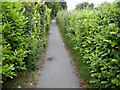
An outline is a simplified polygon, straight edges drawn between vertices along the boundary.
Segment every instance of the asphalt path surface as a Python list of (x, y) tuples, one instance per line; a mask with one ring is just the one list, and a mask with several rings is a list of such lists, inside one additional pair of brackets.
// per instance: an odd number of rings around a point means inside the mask
[(43, 69), (39, 78), (38, 77), (38, 81), (37, 88), (79, 88), (79, 83), (78, 79), (79, 80), (74, 72), (73, 65), (72, 66), (70, 55), (69, 55), (67, 50), (64, 45), (63, 41), (60, 34), (55, 20), (53, 20), (51, 24), (50, 31), (49, 39), (48, 41), (48, 45), (47, 49), (45, 62), (43, 66), (44, 69)]

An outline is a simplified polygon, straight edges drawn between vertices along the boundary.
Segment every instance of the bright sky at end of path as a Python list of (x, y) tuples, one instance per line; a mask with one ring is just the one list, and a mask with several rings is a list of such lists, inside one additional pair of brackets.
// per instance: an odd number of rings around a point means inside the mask
[(94, 5), (97, 5), (102, 3), (103, 2), (112, 2), (116, 0), (64, 0), (67, 2), (68, 10), (76, 9), (75, 8), (75, 6), (79, 3), (85, 2), (94, 3)]

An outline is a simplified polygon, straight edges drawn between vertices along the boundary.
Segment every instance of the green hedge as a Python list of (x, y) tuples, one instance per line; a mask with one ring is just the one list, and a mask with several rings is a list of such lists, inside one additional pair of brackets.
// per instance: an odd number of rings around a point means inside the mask
[(46, 36), (48, 32), (50, 24), (50, 9), (49, 9), (43, 4), (35, 2), (36, 3), (31, 2), (27, 3), (29, 2), (23, 2), (23, 4), (25, 8), (26, 12), (25, 10), (25, 13), (24, 13), (27, 18), (28, 22), (26, 23), (25, 30), (26, 37), (30, 39), (27, 42), (29, 46), (28, 47), (28, 52), (30, 49), (30, 52), (28, 53), (26, 58), (24, 58), (28, 61), (25, 61), (27, 65), (27, 67), (33, 69), (31, 70), (36, 70), (38, 67), (37, 68), (38, 64), (37, 59), (38, 59), (40, 54), (43, 50), (46, 44)]
[[(0, 83), (2, 83), (1, 78), (2, 80), (2, 34), (0, 34)], [(1, 28), (1, 25), (0, 27)], [(3, 29), (1, 29), (1, 30), (2, 30)]]
[(38, 59), (40, 54), (43, 50), (45, 46), (46, 42), (46, 40), (45, 38), (48, 32), (50, 23), (50, 9), (49, 9), (43, 4), (39, 2), (2, 2), (2, 54), (2, 77), (3, 81), (7, 79), (8, 78), (12, 78), (15, 76), (16, 76), (22, 71), (29, 69), (36, 70), (37, 68), (37, 63), (38, 65), (37, 59)]
[(105, 3), (96, 8), (92, 10), (87, 10), (87, 9), (76, 11), (78, 10), (70, 11), (66, 12), (66, 11), (59, 12), (57, 16), (57, 21), (60, 29), (63, 34), (68, 41), (69, 44), (72, 44), (72, 48), (78, 53), (81, 58), (80, 62), (81, 61), (82, 61), (86, 63), (88, 67), (87, 68), (90, 73), (91, 78), (90, 83), (94, 84), (93, 85), (93, 87), (102, 88), (120, 88), (120, 25), (120, 2), (115, 2), (111, 4), (109, 3)]

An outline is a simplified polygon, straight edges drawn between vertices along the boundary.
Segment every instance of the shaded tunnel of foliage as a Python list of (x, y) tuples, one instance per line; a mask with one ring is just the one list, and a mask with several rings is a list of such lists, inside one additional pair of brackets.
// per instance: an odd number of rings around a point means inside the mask
[(47, 5), (47, 7), (51, 9), (51, 19), (54, 19), (59, 11), (63, 10), (67, 10), (67, 2), (63, 0), (63, 2), (45, 2), (45, 5)]
[(50, 17), (51, 9), (48, 9), (47, 6), (40, 2), (2, 2), (2, 46), (0, 49), (2, 48), (2, 80), (4, 81), (8, 78), (13, 78), (13, 77), (18, 75), (21, 71), (28, 70), (34, 70), (38, 69), (38, 63), (37, 61), (40, 56), (40, 53), (43, 51), (46, 44), (46, 36), (48, 32), (50, 24)]
[(93, 86), (93, 87), (102, 88), (120, 88), (120, 2), (108, 3), (106, 2), (95, 8), (91, 10), (92, 9), (86, 9), (70, 11), (63, 11), (58, 13), (57, 18), (57, 22), (61, 32), (68, 41), (69, 44), (72, 44), (72, 48), (79, 54), (79, 57), (81, 57), (80, 61), (82, 61), (87, 64), (87, 68), (90, 73), (91, 79), (89, 82), (94, 85)]

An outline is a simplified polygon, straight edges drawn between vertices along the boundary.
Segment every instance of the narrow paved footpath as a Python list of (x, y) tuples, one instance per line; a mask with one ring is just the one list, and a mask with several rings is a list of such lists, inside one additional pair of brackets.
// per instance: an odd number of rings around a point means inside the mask
[(45, 69), (43, 69), (41, 74), (39, 78), (38, 77), (38, 81), (37, 88), (79, 88), (79, 82), (77, 77), (73, 72), (73, 67), (71, 63), (71, 59), (65, 47), (60, 34), (58, 30), (58, 28), (56, 24), (56, 22), (54, 19), (51, 24), (50, 31), (49, 39), (48, 44), (46, 56), (46, 60), (44, 65), (43, 68)]

